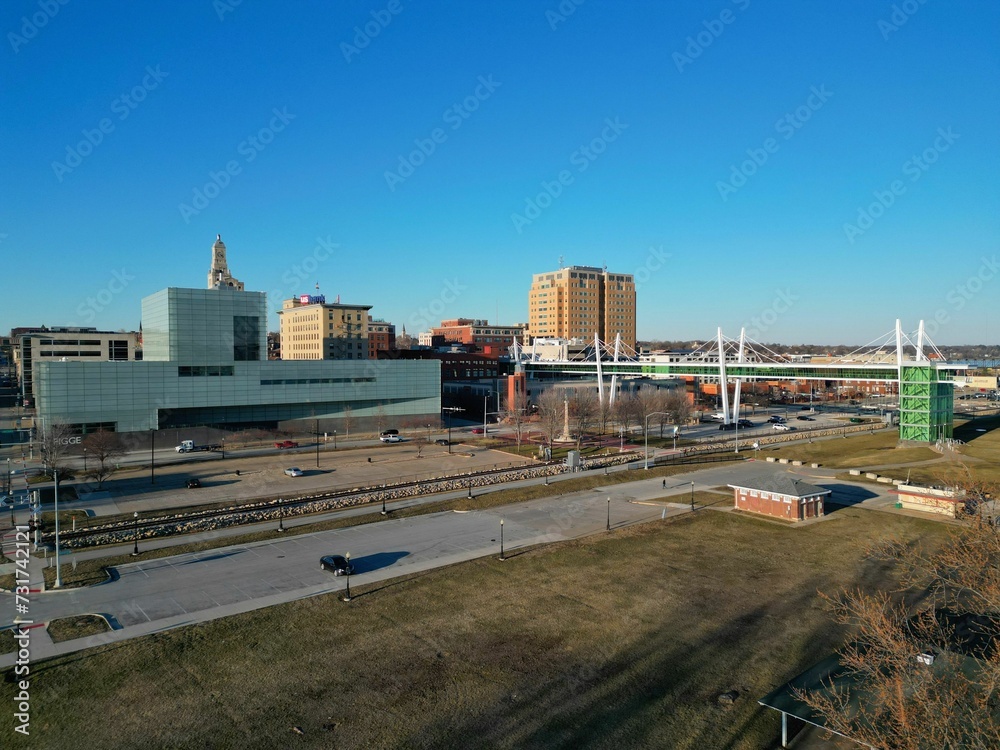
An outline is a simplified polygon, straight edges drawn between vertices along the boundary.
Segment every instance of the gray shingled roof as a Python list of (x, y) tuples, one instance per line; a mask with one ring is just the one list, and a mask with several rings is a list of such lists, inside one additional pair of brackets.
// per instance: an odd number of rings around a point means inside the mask
[(778, 472), (768, 476), (752, 478), (742, 482), (735, 482), (727, 485), (734, 488), (750, 489), (796, 497), (802, 497), (820, 494), (831, 494), (831, 491), (800, 480), (786, 473)]

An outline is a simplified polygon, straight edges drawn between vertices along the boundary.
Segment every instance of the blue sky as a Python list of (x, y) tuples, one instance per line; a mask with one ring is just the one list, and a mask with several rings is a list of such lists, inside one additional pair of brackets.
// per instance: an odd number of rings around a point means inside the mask
[(911, 331), (922, 317), (937, 344), (1000, 343), (1000, 179), (1000, 5), (972, 1), (686, 2), (310, 2), (296, 4), (227, 0), (157, 4), (39, 0), (4, 4), (0, 17), (0, 129), (0, 330), (22, 325), (91, 325), (109, 329), (138, 327), (141, 297), (168, 286), (203, 287), (216, 233), (228, 244), (231, 272), (253, 290), (267, 291), (272, 311), (286, 297), (320, 288), (414, 333), (447, 317), (475, 317), (506, 323), (526, 321), (530, 276), (565, 264), (594, 265), (637, 275), (639, 338), (692, 339), (747, 329), (759, 342), (865, 343), (893, 328), (896, 317)]

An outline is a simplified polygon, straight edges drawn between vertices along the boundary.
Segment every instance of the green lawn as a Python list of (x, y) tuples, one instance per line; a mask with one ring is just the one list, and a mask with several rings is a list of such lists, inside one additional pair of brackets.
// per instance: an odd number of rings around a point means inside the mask
[[(843, 636), (819, 604), (816, 589), (892, 587), (885, 569), (865, 555), (865, 544), (883, 533), (934, 542), (946, 532), (935, 522), (845, 508), (821, 523), (795, 528), (712, 510), (516, 554), (505, 562), (487, 558), (359, 589), (350, 605), (330, 594), (33, 664), (31, 739), (12, 733), (10, 710), (0, 726), (10, 748), (306, 748), (690, 748), (757, 749), (776, 745), (780, 717), (756, 704), (757, 699), (839, 645)], [(9, 677), (0, 684), (0, 700), (10, 705), (14, 690)], [(731, 708), (720, 705), (716, 697), (730, 690), (739, 694)]]
[(57, 643), (76, 639), (107, 632), (111, 630), (104, 618), (92, 615), (84, 615), (54, 620), (48, 623), (47, 631), (52, 640)]

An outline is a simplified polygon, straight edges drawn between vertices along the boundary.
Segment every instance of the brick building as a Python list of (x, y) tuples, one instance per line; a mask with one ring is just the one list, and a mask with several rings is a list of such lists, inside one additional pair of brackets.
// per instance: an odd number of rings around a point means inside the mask
[(831, 491), (805, 482), (783, 473), (777, 473), (770, 476), (749, 479), (744, 482), (727, 485), (734, 490), (735, 509), (742, 510), (794, 521), (824, 516), (824, 499)]

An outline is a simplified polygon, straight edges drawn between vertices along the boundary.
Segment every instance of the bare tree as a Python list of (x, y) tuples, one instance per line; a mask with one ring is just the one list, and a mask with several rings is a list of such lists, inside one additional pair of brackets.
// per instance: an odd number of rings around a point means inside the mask
[(91, 433), (84, 437), (82, 443), (88, 454), (96, 463), (95, 467), (88, 469), (88, 475), (94, 479), (100, 488), (113, 471), (112, 462), (125, 455), (126, 451), (117, 433), (102, 430), (97, 432)]
[(375, 420), (378, 434), (382, 434), (386, 419), (386, 413), (383, 404), (379, 401), (375, 415)]
[[(883, 542), (874, 553), (902, 565), (904, 591), (912, 592), (917, 605), (882, 592), (846, 591), (826, 599), (837, 621), (855, 627), (855, 639), (838, 653), (842, 670), (853, 678), (853, 686), (796, 691), (796, 696), (821, 715), (827, 727), (865, 745), (890, 750), (919, 750), (935, 748), (969, 748), (977, 750), (1000, 747), (1000, 634), (996, 631), (1000, 612), (1000, 536), (995, 525), (979, 515), (970, 517), (942, 547), (928, 549), (901, 541)], [(998, 485), (970, 479), (964, 489), (973, 500), (997, 493)]]
[(585, 387), (573, 389), (569, 402), (571, 415), (577, 435), (577, 448), (580, 448), (584, 434), (593, 427), (597, 419), (599, 411), (598, 397), (595, 389)]
[(346, 404), (343, 408), (343, 415), (342, 420), (343, 426), (346, 432), (346, 438), (349, 439), (352, 426), (355, 424), (355, 420), (352, 407)]
[(603, 435), (608, 432), (609, 425), (614, 415), (614, 411), (611, 402), (611, 395), (610, 390), (603, 398), (599, 400), (598, 421), (598, 427), (599, 433)]
[(620, 393), (616, 400), (614, 408), (614, 414), (620, 428), (626, 433), (630, 433), (632, 425), (638, 413), (638, 408), (635, 394), (631, 392)]
[[(663, 402), (663, 409), (668, 415), (669, 422), (679, 427), (683, 426), (689, 420), (691, 413), (691, 406), (684, 391), (680, 389), (673, 389), (665, 395)], [(661, 438), (662, 436), (662, 424), (661, 426)]]
[(636, 394), (636, 401), (638, 409), (638, 416), (643, 427), (644, 433), (648, 430), (648, 418), (655, 413), (664, 411), (663, 404), (663, 395), (659, 389), (648, 385), (643, 385)]
[(539, 396), (538, 403), (541, 429), (551, 449), (555, 437), (559, 432), (563, 424), (564, 402), (564, 393), (554, 388), (548, 388)]
[(513, 400), (507, 397), (504, 398), (501, 414), (497, 416), (513, 427), (516, 439), (518, 453), (520, 454), (521, 443), (524, 426), (528, 418), (528, 410), (529, 406), (527, 396), (522, 390), (515, 393)]
[(68, 425), (58, 422), (52, 422), (45, 427), (40, 436), (39, 445), (43, 463), (49, 473), (55, 471), (64, 472), (66, 468), (66, 462), (69, 452), (69, 446), (75, 435)]

